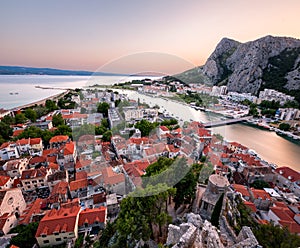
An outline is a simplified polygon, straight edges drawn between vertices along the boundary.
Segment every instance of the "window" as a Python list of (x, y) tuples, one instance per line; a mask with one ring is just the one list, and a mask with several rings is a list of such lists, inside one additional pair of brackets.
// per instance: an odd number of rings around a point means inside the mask
[(58, 241), (61, 241), (61, 238), (57, 238), (54, 240)]
[(203, 209), (206, 210), (208, 209), (208, 203), (206, 202), (204, 202)]
[(57, 236), (60, 234), (57, 232), (55, 232), (54, 235)]
[(48, 244), (49, 242), (49, 240), (44, 240), (43, 242), (44, 244)]

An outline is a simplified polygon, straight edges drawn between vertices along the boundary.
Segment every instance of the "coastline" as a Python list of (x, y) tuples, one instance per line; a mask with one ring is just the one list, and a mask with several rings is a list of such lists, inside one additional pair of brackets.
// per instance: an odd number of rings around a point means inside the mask
[(68, 89), (61, 93), (50, 96), (37, 101), (36, 101), (22, 105), (9, 109), (8, 110), (8, 111), (12, 111), (21, 110), (22, 109), (31, 107), (37, 105), (44, 105), (47, 100), (56, 100), (61, 97), (68, 93), (69, 93), (70, 90)]

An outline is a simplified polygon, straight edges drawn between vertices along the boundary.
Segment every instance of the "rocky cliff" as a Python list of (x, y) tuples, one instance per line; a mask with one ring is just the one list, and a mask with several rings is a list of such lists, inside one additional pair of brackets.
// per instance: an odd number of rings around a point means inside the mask
[[(188, 83), (196, 82), (201, 83), (209, 83), (213, 85), (227, 85), (229, 91), (246, 92), (257, 94), (260, 89), (267, 88), (272, 88), (286, 92), (291, 90), (299, 92), (300, 88), (300, 40), (292, 38), (267, 36), (256, 40), (244, 43), (241, 43), (227, 38), (223, 38), (218, 45), (207, 61), (204, 66), (193, 69), (176, 76), (183, 79)], [(190, 78), (188, 75), (194, 75)]]

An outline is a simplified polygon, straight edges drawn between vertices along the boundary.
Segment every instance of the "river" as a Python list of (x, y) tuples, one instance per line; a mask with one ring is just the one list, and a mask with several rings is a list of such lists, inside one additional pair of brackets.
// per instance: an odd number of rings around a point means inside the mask
[[(278, 135), (274, 132), (263, 130), (244, 124), (232, 124), (234, 125), (229, 125), (212, 128), (212, 132), (221, 134), (226, 140), (238, 142), (257, 152), (262, 159), (280, 166), (288, 166), (300, 172), (300, 145), (292, 142)], [(149, 96), (133, 91), (121, 90), (120, 92), (126, 93), (131, 98), (135, 100), (141, 99), (139, 101), (145, 102), (153, 106), (157, 104), (163, 110), (167, 111), (172, 116), (180, 120), (185, 121), (195, 120), (204, 122), (216, 120), (219, 120), (222, 116), (207, 112), (198, 111), (186, 105), (169, 100)]]
[[(34, 75), (0, 75), (0, 108), (9, 108), (14, 107), (35, 101), (62, 92), (61, 90), (44, 90), (35, 88), (35, 85), (48, 86), (52, 87), (79, 88), (87, 85), (100, 84), (111, 85), (117, 82), (131, 81), (133, 78), (123, 77), (103, 76), (95, 77), (73, 76), (56, 76)], [(300, 172), (300, 145), (291, 142), (277, 135), (276, 133), (255, 128), (242, 124), (231, 125), (214, 128), (211, 130), (215, 133), (219, 133), (227, 140), (236, 141), (254, 150), (265, 160), (281, 166), (288, 166)], [(129, 91), (119, 90), (128, 94), (130, 98), (137, 100), (139, 99), (148, 103), (153, 106), (157, 104), (164, 110), (170, 113), (170, 115), (180, 120), (185, 121), (195, 120), (205, 122), (212, 120), (219, 120), (221, 116), (205, 112), (198, 111), (186, 105), (168, 100), (147, 96), (134, 91)]]

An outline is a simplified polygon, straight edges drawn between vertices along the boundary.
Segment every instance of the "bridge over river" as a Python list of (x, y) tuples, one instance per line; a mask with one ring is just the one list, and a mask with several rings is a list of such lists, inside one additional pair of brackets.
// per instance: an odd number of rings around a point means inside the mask
[(251, 119), (254, 117), (250, 116), (246, 116), (246, 117), (237, 118), (233, 119), (229, 119), (217, 121), (214, 121), (203, 123), (204, 127), (207, 128), (215, 127), (220, 126), (233, 124), (246, 121)]

